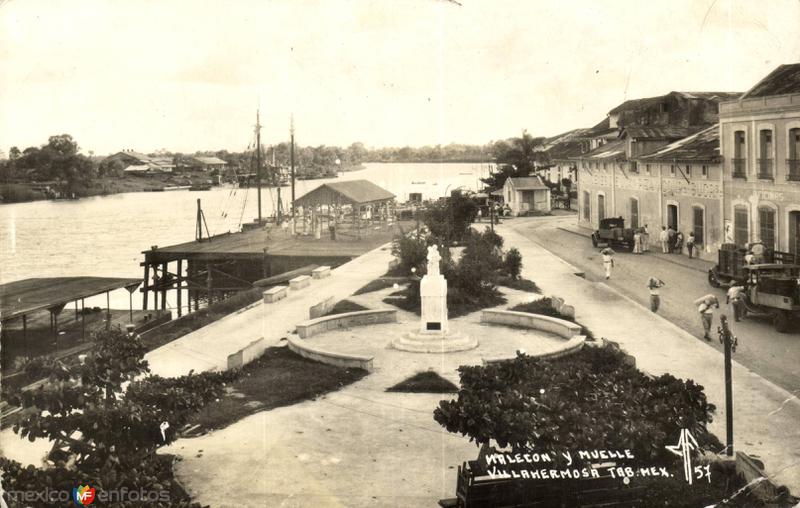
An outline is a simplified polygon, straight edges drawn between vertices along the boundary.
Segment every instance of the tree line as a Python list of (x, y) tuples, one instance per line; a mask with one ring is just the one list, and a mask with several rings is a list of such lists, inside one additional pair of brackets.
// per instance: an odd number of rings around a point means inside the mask
[[(545, 138), (533, 136), (524, 130), (521, 136), (479, 145), (455, 144), (415, 147), (368, 148), (362, 142), (355, 142), (346, 147), (326, 146), (295, 146), (295, 164), (298, 176), (309, 178), (335, 175), (338, 170), (359, 169), (363, 163), (378, 162), (485, 162), (497, 164), (497, 171), (482, 181), (492, 189), (501, 188), (507, 177), (528, 176), (549, 165), (544, 147)], [(61, 190), (79, 195), (98, 177), (121, 176), (121, 172), (102, 164), (102, 159), (89, 152), (83, 155), (76, 140), (69, 134), (49, 136), (46, 144), (21, 150), (16, 145), (9, 149), (7, 158), (0, 160), (0, 182), (52, 182), (59, 186)], [(146, 155), (169, 158), (180, 168), (193, 156), (213, 156), (225, 161), (231, 167), (247, 170), (255, 166), (253, 150), (239, 152), (224, 150), (212, 151), (198, 151), (192, 154), (162, 151)], [(290, 143), (284, 142), (275, 145), (262, 147), (262, 160), (265, 165), (290, 166)]]

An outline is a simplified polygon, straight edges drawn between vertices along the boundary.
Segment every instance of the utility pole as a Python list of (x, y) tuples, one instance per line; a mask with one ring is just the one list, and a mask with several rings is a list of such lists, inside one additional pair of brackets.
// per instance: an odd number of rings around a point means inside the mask
[(257, 166), (256, 176), (257, 184), (257, 193), (258, 215), (258, 223), (261, 224), (262, 220), (261, 193), (261, 153), (260, 132), (261, 128), (260, 121), (260, 111), (257, 109), (257, 122), (255, 127), (257, 144), (256, 154)]
[(290, 176), (291, 180), (291, 209), (292, 221), (295, 217), (295, 152), (294, 137), (295, 129), (294, 131), (293, 113), (290, 118), (290, 164), (291, 172)]
[(732, 353), (735, 352), (738, 342), (737, 337), (733, 336), (728, 327), (727, 319), (725, 315), (721, 315), (720, 318), (721, 325), (718, 330), (720, 342), (724, 345), (725, 392), (726, 394), (726, 454), (732, 457), (734, 453), (733, 434), (733, 403), (732, 380)]

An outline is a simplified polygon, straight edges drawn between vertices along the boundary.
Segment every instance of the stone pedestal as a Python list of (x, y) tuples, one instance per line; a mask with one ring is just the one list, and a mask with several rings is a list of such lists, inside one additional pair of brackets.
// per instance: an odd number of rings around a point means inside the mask
[(428, 266), (427, 273), (420, 282), (421, 316), (418, 332), (407, 332), (391, 343), (395, 349), (412, 352), (429, 353), (442, 353), (468, 350), (478, 346), (477, 340), (450, 331), (448, 323), (447, 294), (447, 282), (439, 269), (439, 254), (435, 246), (430, 246), (428, 252)]
[(439, 274), (431, 275), (429, 274), (424, 276), (420, 283), (421, 308), (420, 333), (442, 336), (446, 335), (448, 331), (448, 314), (446, 302), (447, 292), (447, 282), (443, 275)]

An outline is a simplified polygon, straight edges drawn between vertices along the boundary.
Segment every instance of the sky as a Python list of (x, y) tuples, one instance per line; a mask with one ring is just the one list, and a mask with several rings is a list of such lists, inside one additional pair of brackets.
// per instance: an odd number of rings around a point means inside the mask
[(127, 149), (142, 151), (244, 150), (252, 139), (256, 109), (260, 109), (264, 145), (288, 140), (290, 118), (293, 114), (298, 144), (345, 146), (357, 141), (373, 147), (459, 143), (480, 144), (519, 135), (524, 128), (534, 135), (547, 136), (597, 123), (615, 106), (628, 99), (660, 95), (672, 91), (745, 91), (781, 63), (800, 62), (799, 0), (479, 0), (319, 0), (79, 0), (0, 0), (0, 149), (42, 145), (51, 134), (70, 133), (85, 153), (105, 154)]

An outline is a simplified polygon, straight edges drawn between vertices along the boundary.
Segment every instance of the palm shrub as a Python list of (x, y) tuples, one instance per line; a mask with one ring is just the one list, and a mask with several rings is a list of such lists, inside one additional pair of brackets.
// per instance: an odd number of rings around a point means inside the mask
[(504, 263), (504, 268), (506, 273), (513, 279), (518, 279), (520, 275), (522, 266), (522, 256), (517, 248), (512, 248), (505, 254)]

